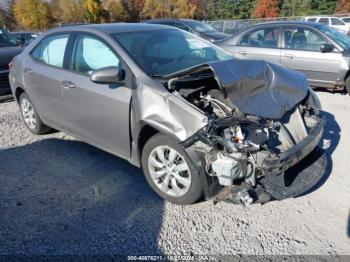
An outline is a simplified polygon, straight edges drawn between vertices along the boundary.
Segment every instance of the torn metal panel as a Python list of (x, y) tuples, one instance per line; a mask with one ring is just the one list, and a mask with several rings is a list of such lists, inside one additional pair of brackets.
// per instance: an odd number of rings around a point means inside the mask
[(191, 136), (208, 123), (207, 117), (198, 109), (183, 99), (172, 94), (165, 89), (160, 82), (153, 80), (152, 79), (148, 85), (146, 80), (138, 84), (138, 86), (134, 89), (133, 98), (133, 107), (132, 107), (134, 119), (133, 137), (136, 138), (143, 126), (147, 124), (158, 130), (177, 138), (179, 141), (183, 141)]

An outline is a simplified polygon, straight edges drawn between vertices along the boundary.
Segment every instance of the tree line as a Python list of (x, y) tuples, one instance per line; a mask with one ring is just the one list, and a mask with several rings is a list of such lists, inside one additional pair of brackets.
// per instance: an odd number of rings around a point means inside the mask
[(130, 22), (138, 22), (146, 19), (155, 18), (191, 18), (201, 20), (234, 19), (269, 18), (284, 16), (299, 16), (325, 14), (342, 13), (350, 12), (350, 0), (7, 0), (8, 7), (0, 8), (0, 25), (12, 29), (44, 30), (61, 24), (80, 23)]

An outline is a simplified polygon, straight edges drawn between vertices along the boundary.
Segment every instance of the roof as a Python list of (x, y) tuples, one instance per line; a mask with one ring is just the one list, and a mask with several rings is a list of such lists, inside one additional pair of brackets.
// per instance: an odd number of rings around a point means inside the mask
[(196, 22), (201, 22), (196, 20), (190, 19), (170, 18), (160, 18), (158, 19), (152, 19), (144, 21), (144, 22), (148, 23), (146, 22), (159, 22), (164, 21), (162, 22), (171, 21), (176, 21), (191, 22), (195, 21)]
[(272, 22), (268, 22), (260, 23), (253, 26), (273, 25), (296, 25), (313, 26), (322, 25), (322, 24), (314, 22), (304, 21), (274, 21)]
[(66, 31), (67, 29), (75, 31), (101, 31), (108, 34), (118, 33), (129, 32), (143, 31), (152, 30), (165, 29), (170, 27), (167, 26), (155, 24), (135, 23), (110, 23), (108, 24), (90, 24), (78, 25), (66, 26), (59, 28), (54, 29), (53, 31)]
[(35, 32), (21, 31), (12, 31), (9, 33), (14, 34), (37, 34)]

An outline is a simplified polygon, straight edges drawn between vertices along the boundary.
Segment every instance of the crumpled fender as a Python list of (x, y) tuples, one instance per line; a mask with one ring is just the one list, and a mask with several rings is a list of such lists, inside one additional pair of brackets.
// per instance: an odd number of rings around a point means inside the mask
[(193, 106), (183, 99), (172, 94), (158, 81), (144, 78), (143, 81), (137, 81), (133, 93), (131, 105), (131, 135), (133, 139), (132, 143), (133, 163), (137, 162), (135, 152), (139, 148), (138, 143), (138, 138), (143, 127), (146, 125), (150, 126), (162, 133), (174, 138), (180, 142), (185, 140), (195, 134), (199, 129), (204, 127), (208, 123), (208, 119), (200, 110)]

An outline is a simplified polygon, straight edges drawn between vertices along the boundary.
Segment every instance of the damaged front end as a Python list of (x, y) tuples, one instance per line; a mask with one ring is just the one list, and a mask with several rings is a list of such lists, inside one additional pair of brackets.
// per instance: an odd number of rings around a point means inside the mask
[(182, 143), (198, 167), (199, 172), (205, 172), (207, 180), (204, 190), (216, 201), (227, 201), (249, 205), (254, 202), (264, 203), (274, 199), (279, 200), (300, 195), (314, 186), (320, 179), (324, 172), (326, 164), (326, 157), (318, 145), (322, 138), (325, 123), (320, 114), (320, 105), (316, 96), (308, 86), (305, 78), (298, 73), (279, 66), (259, 61), (244, 61), (231, 60), (223, 62), (215, 62), (193, 68), (165, 77), (167, 88), (175, 95), (197, 107), (208, 117), (208, 124)]

